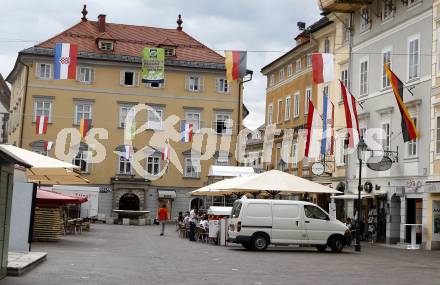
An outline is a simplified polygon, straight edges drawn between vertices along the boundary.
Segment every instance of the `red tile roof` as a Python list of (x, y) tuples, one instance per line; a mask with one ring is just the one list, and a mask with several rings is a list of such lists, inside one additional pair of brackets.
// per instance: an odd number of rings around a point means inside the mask
[[(35, 46), (42, 48), (54, 48), (55, 44), (62, 42), (77, 44), (79, 51), (96, 53), (97, 54), (108, 54), (140, 57), (143, 47), (154, 47), (164, 45), (171, 45), (176, 46), (176, 56), (172, 59), (183, 61), (193, 61), (224, 64), (224, 57), (207, 47), (183, 31), (175, 29), (170, 29), (109, 23), (106, 23), (106, 29), (104, 33), (98, 32), (98, 22), (94, 21), (82, 21), (63, 32), (55, 36), (50, 39)], [(113, 39), (115, 42), (113, 51), (103, 51), (98, 49), (97, 42), (98, 38), (105, 39)]]

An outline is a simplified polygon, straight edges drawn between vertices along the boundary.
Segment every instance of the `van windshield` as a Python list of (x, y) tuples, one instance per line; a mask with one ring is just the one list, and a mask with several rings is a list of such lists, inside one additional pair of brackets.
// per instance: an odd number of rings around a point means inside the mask
[(231, 216), (229, 217), (233, 218), (237, 218), (239, 216), (241, 209), (242, 205), (241, 202), (236, 202), (236, 204), (235, 202), (231, 211)]

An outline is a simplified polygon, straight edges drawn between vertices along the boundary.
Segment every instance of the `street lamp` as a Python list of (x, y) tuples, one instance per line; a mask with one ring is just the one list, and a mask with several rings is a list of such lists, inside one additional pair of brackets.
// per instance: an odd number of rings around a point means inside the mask
[(363, 189), (361, 180), (362, 168), (363, 153), (367, 150), (367, 145), (364, 140), (362, 136), (361, 135), (357, 148), (357, 155), (359, 162), (359, 173), (358, 190), (357, 211), (357, 221), (356, 236), (356, 240), (355, 251), (361, 252), (360, 237), (361, 215), (361, 193), (362, 189)]

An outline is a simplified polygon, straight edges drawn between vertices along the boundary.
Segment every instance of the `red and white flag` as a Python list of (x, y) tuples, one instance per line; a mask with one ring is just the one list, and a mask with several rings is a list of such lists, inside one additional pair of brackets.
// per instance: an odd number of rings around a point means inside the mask
[(311, 100), (309, 103), (309, 107), (307, 121), (307, 137), (304, 156), (312, 159), (318, 157), (320, 150), (320, 137), (321, 131), (319, 128), (319, 124), (321, 120), (318, 112), (315, 108)]
[(46, 116), (41, 115), (36, 117), (36, 133), (37, 135), (46, 134), (47, 130), (48, 121), (48, 117)]
[(44, 148), (46, 151), (50, 151), (53, 145), (53, 141), (44, 141)]
[(166, 144), (163, 149), (162, 154), (162, 160), (169, 160), (170, 158), (170, 148), (169, 144)]
[(334, 73), (333, 54), (327, 53), (313, 53), (312, 56), (312, 62), (313, 80), (315, 84), (325, 83), (333, 80), (334, 78)]
[(348, 128), (349, 140), (349, 147), (352, 148), (356, 147), (359, 141), (359, 135), (360, 137), (358, 118), (356, 105), (356, 101), (352, 94), (348, 91), (344, 84), (340, 81), (342, 95), (343, 97), (347, 130)]

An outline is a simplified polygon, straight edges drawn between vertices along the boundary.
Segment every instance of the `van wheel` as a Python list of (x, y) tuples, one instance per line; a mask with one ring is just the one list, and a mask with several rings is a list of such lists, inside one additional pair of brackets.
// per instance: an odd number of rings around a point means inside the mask
[(252, 246), (250, 242), (246, 242), (242, 243), (242, 246), (247, 250), (251, 250), (252, 248)]
[(265, 250), (267, 247), (269, 243), (268, 239), (263, 235), (262, 234), (258, 234), (254, 236), (252, 240), (252, 245), (253, 249), (260, 251)]
[(327, 245), (318, 245), (316, 246), (318, 251), (321, 252), (325, 252), (327, 248)]
[(330, 242), (330, 247), (332, 251), (332, 252), (336, 253), (340, 253), (343, 249), (344, 245), (344, 243), (341, 237), (334, 237)]

